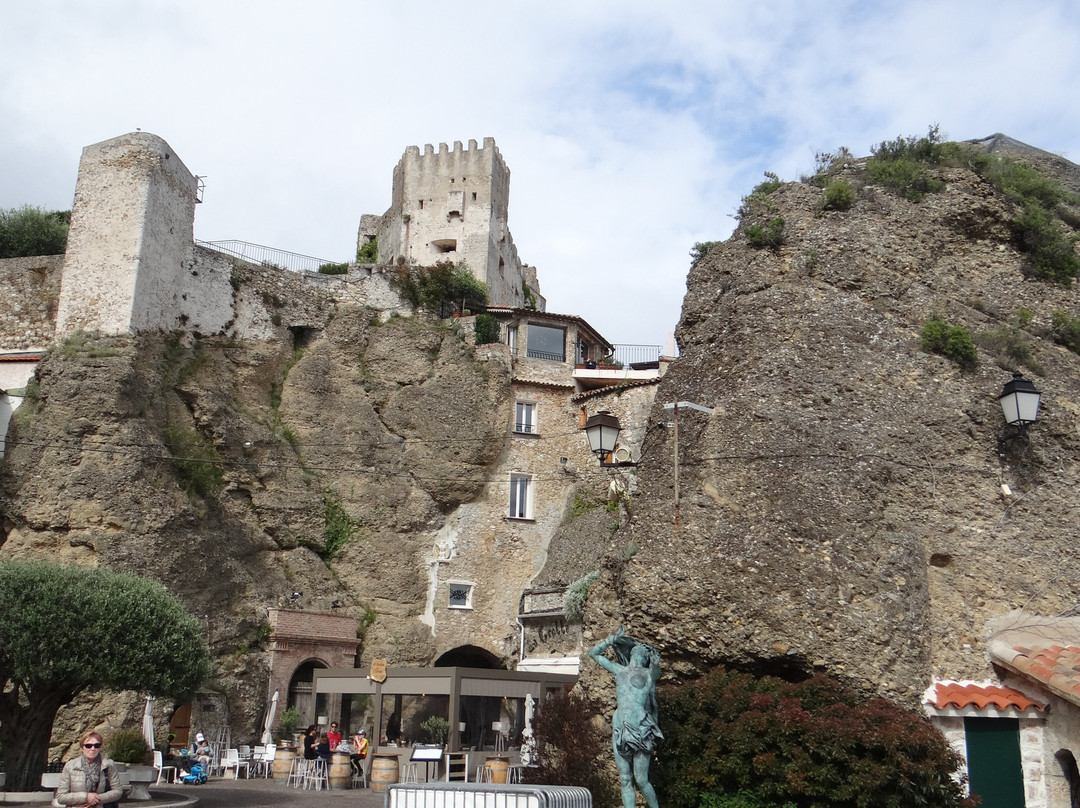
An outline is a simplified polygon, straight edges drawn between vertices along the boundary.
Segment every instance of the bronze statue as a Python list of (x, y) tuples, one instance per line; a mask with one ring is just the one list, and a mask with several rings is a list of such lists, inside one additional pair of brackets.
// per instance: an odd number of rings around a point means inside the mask
[[(652, 755), (663, 736), (657, 721), (656, 681), (660, 678), (659, 653), (654, 647), (625, 635), (625, 629), (620, 626), (617, 631), (591, 648), (588, 655), (615, 676), (617, 705), (613, 718), (613, 743), (624, 808), (635, 808), (635, 782), (650, 808), (658, 808), (657, 797), (648, 777)], [(620, 661), (612, 661), (603, 654), (611, 646)]]

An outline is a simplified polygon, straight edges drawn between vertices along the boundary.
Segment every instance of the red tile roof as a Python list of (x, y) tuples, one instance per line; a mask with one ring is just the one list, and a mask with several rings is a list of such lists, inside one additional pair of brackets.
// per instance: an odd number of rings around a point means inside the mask
[(983, 711), (990, 704), (1000, 709), (1014, 708), (1020, 710), (1034, 709), (1039, 710), (1045, 709), (1046, 705), (1029, 698), (1019, 691), (1012, 688), (1001, 686), (983, 686), (950, 682), (937, 682), (927, 702), (938, 709), (945, 709), (952, 705), (957, 708), (974, 707)]
[(1012, 668), (1050, 687), (1053, 691), (1074, 702), (1080, 703), (1080, 647), (1070, 645), (1066, 646), (1054, 644), (1047, 647), (1032, 647), (1014, 646), (1013, 650), (1016, 654), (1009, 663)]

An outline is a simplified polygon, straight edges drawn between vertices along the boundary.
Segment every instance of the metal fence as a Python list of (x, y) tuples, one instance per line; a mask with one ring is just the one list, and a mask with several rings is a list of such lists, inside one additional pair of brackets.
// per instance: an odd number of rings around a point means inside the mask
[(320, 266), (334, 262), (319, 258), (295, 253), (238, 240), (210, 242), (195, 240), (197, 245), (256, 264), (295, 271), (318, 271)]
[(592, 795), (586, 788), (571, 786), (510, 785), (480, 783), (431, 782), (416, 784), (389, 784), (386, 802), (387, 808), (592, 808)]

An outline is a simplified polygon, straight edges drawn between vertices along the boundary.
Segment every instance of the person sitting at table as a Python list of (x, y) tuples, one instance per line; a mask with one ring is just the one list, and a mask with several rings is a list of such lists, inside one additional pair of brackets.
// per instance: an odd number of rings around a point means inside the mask
[(316, 746), (316, 753), (318, 758), (329, 763), (331, 756), (331, 747), (327, 733), (323, 733), (318, 736), (318, 742)]
[(369, 743), (367, 739), (365, 730), (361, 729), (353, 738), (353, 750), (350, 759), (353, 767), (359, 770), (363, 770), (363, 762), (366, 758), (369, 750)]
[(313, 724), (307, 728), (303, 741), (303, 752), (305, 760), (315, 760), (318, 756), (315, 747), (317, 740), (317, 725)]
[(343, 737), (338, 728), (338, 724), (335, 722), (331, 722), (330, 729), (327, 733), (329, 744), (331, 749), (337, 749), (341, 742)]

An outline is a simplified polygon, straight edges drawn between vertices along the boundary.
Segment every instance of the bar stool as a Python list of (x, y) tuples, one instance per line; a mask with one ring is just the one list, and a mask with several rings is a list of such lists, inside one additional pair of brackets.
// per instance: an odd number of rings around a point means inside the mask
[(286, 786), (292, 784), (294, 788), (298, 788), (304, 784), (308, 769), (308, 761), (302, 757), (297, 757), (292, 760), (289, 774), (286, 781)]
[(414, 784), (418, 783), (417, 763), (413, 762), (407, 762), (403, 764), (401, 782)]
[(329, 790), (328, 765), (326, 759), (318, 758), (312, 762), (308, 769), (307, 774), (304, 780), (304, 789), (312, 788), (316, 790), (320, 790), (324, 787)]

